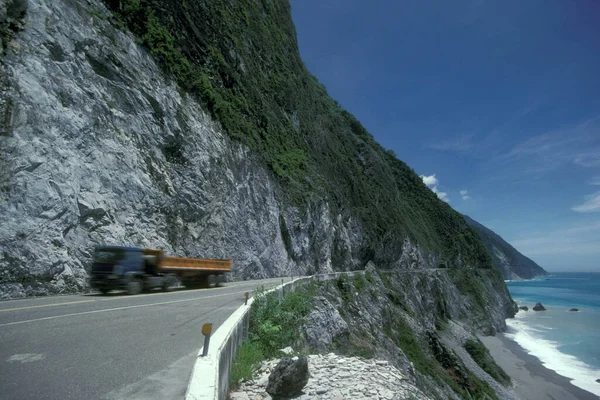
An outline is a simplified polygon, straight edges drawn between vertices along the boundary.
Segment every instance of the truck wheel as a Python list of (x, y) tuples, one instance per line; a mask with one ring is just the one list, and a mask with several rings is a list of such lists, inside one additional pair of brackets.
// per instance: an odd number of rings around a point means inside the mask
[(127, 293), (130, 295), (134, 295), (139, 294), (142, 290), (142, 285), (141, 281), (137, 279), (133, 279), (128, 283), (127, 288)]
[(218, 283), (217, 276), (212, 274), (210, 275), (209, 275), (207, 279), (208, 287), (211, 288), (219, 286), (218, 285)]
[(176, 278), (172, 276), (167, 276), (164, 278), (164, 282), (162, 287), (163, 291), (167, 292), (172, 291), (174, 287), (176, 284)]

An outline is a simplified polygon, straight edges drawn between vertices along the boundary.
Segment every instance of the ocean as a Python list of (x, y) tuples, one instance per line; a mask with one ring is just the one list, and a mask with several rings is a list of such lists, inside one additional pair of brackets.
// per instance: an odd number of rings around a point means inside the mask
[[(600, 383), (595, 381), (600, 378), (600, 273), (554, 273), (549, 276), (527, 281), (508, 281), (507, 285), (513, 299), (521, 306), (528, 306), (530, 311), (520, 311), (514, 319), (508, 319), (506, 336), (515, 341), (530, 354), (538, 358), (545, 366), (561, 375), (572, 379), (571, 384), (600, 396)], [(535, 312), (531, 309), (537, 302), (541, 302), (548, 311)], [(570, 308), (578, 308), (580, 312), (569, 312)]]

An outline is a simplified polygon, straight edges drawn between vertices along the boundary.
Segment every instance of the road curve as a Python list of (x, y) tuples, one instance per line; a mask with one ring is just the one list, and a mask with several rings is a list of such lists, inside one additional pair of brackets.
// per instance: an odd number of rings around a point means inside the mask
[(160, 292), (130, 296), (124, 294), (59, 296), (7, 301), (0, 302), (0, 398), (5, 399), (87, 399), (167, 399), (183, 397), (197, 352), (202, 344), (201, 326), (207, 322), (213, 323), (213, 331), (236, 309), (242, 304), (244, 292), (254, 290), (258, 285), (272, 286), (282, 282), (282, 277), (265, 280), (226, 283), (223, 287), (197, 290), (183, 290), (166, 293)]

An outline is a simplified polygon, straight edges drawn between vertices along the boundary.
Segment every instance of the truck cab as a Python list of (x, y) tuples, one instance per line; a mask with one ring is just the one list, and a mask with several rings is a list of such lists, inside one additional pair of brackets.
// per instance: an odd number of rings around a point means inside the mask
[(103, 246), (95, 249), (90, 276), (90, 286), (104, 294), (112, 290), (125, 290), (130, 294), (136, 294), (142, 291), (158, 287), (166, 288), (167, 284), (172, 284), (174, 277), (158, 273), (158, 268), (162, 255), (162, 251), (129, 247)]

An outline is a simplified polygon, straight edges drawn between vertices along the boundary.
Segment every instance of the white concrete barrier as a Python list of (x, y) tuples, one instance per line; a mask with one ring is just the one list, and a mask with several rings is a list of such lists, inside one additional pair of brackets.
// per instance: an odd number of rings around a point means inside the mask
[[(254, 300), (254, 296), (248, 300), (247, 305), (240, 306), (217, 330), (211, 337), (208, 355), (202, 358), (203, 348), (200, 349), (194, 366), (185, 396), (185, 400), (224, 400), (227, 394), (231, 369), (237, 351), (248, 334), (250, 314), (250, 308)], [(294, 290), (301, 284), (312, 281), (322, 281), (334, 279), (345, 273), (350, 276), (363, 273), (363, 271), (352, 271), (318, 275), (297, 278), (264, 292), (266, 294), (278, 290), (284, 292)]]

